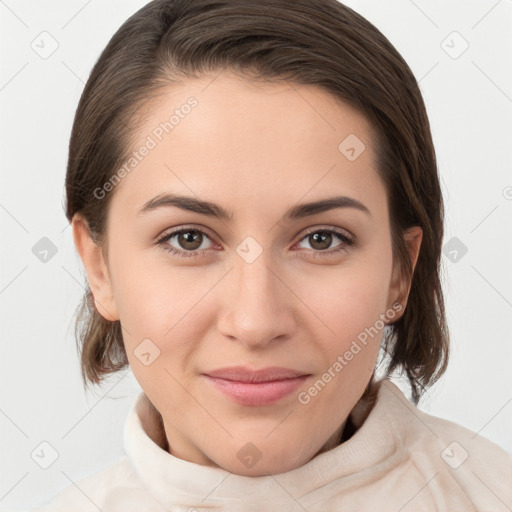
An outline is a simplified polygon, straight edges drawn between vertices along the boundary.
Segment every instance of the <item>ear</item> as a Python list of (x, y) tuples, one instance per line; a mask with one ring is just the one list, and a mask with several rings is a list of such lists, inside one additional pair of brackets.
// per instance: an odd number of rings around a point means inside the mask
[(91, 291), (93, 295), (96, 309), (101, 316), (107, 320), (112, 321), (119, 320), (119, 317), (107, 266), (102, 249), (92, 238), (89, 230), (87, 221), (80, 215), (76, 214), (72, 220), (72, 229), (75, 246), (84, 266)]
[[(393, 304), (399, 303), (401, 305), (400, 314), (393, 320), (396, 321), (401, 317), (406, 307), (410, 290), (412, 278), (408, 280), (404, 271), (402, 271), (398, 262), (395, 262), (392, 279), (390, 285), (388, 301), (388, 308), (391, 308)], [(423, 233), (422, 228), (418, 226), (414, 226), (404, 231), (403, 235), (412, 269), (413, 273), (418, 259)]]

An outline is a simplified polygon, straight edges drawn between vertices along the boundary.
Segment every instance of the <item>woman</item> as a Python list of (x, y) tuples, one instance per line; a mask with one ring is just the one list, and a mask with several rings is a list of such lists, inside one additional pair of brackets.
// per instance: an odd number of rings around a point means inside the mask
[[(429, 123), (420, 91), (411, 70), (387, 39), (368, 21), (335, 0), (264, 1), (154, 0), (131, 17), (114, 35), (93, 69), (78, 105), (71, 138), (66, 184), (66, 215), (72, 224), (75, 244), (86, 270), (89, 288), (79, 313), (78, 331), (84, 383), (100, 383), (102, 378), (129, 365), (143, 390), (131, 409), (125, 428), (126, 457), (62, 492), (44, 510), (160, 511), (251, 510), (467, 511), (511, 509), (511, 456), (497, 445), (454, 423), (424, 413), (416, 408), (423, 392), (440, 378), (448, 363), (449, 343), (439, 271), (443, 229), (443, 205)], [(406, 375), (411, 391), (410, 402), (389, 377), (396, 371)]]

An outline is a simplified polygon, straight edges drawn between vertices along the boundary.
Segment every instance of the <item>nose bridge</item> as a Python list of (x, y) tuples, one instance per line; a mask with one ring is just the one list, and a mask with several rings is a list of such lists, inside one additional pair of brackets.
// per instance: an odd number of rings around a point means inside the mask
[(240, 244), (234, 257), (234, 267), (228, 280), (230, 289), (226, 295), (229, 299), (224, 305), (219, 326), (224, 335), (237, 339), (248, 346), (254, 346), (265, 345), (277, 337), (290, 333), (293, 326), (293, 319), (292, 306), (290, 302), (292, 294), (287, 289), (277, 274), (276, 265), (273, 261), (271, 250), (261, 248), (259, 254), (255, 258), (256, 245), (249, 240), (248, 245)]
[(265, 305), (269, 305), (273, 301), (277, 301), (276, 292), (275, 288), (278, 280), (273, 269), (273, 264), (269, 249), (263, 252), (253, 261), (248, 261), (241, 257), (235, 262), (234, 276), (238, 283), (237, 289), (239, 290), (238, 298), (241, 305), (244, 300), (244, 302), (255, 302), (254, 306), (259, 308)]

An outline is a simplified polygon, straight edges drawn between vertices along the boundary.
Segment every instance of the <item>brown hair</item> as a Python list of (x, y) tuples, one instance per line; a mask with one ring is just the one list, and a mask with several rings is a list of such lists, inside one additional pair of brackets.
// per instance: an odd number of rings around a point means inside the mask
[[(411, 281), (408, 304), (399, 320), (386, 328), (382, 346), (387, 355), (386, 375), (400, 369), (410, 382), (412, 399), (417, 405), (423, 392), (443, 374), (448, 362), (449, 342), (440, 277), (441, 248), (443, 235), (443, 205), (436, 160), (427, 114), (417, 82), (410, 68), (385, 36), (362, 16), (335, 0), (260, 0), (256, 3), (239, 0), (154, 0), (130, 17), (113, 36), (93, 68), (78, 105), (71, 134), (66, 181), (66, 215), (69, 221), (79, 212), (86, 219), (92, 238), (105, 249), (104, 235), (111, 193), (99, 202), (94, 193), (108, 181), (125, 160), (144, 107), (166, 86), (207, 73), (228, 69), (244, 76), (267, 81), (317, 85), (354, 107), (369, 119), (376, 132), (375, 144), (378, 170), (386, 185), (389, 202), (394, 261)], [(124, 368), (128, 364), (119, 321), (109, 322), (96, 311), (89, 287), (77, 312), (76, 333), (80, 351), (83, 383), (99, 384), (105, 375)], [(422, 245), (413, 276), (402, 232), (411, 225), (423, 228)]]

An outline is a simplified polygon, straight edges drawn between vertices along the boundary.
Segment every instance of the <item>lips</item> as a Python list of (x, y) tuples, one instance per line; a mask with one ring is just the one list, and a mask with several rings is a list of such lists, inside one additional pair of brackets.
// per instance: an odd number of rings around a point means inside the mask
[(241, 366), (235, 366), (231, 367), (227, 367), (208, 372), (207, 375), (211, 377), (238, 382), (253, 383), (276, 381), (296, 378), (308, 375), (307, 373), (292, 369), (281, 367), (268, 367), (266, 368), (253, 370), (247, 367)]
[(209, 372), (205, 376), (208, 381), (215, 389), (239, 404), (247, 406), (261, 406), (273, 404), (295, 391), (310, 375), (303, 372), (281, 367), (271, 367), (255, 370), (240, 366), (236, 367), (224, 368)]

